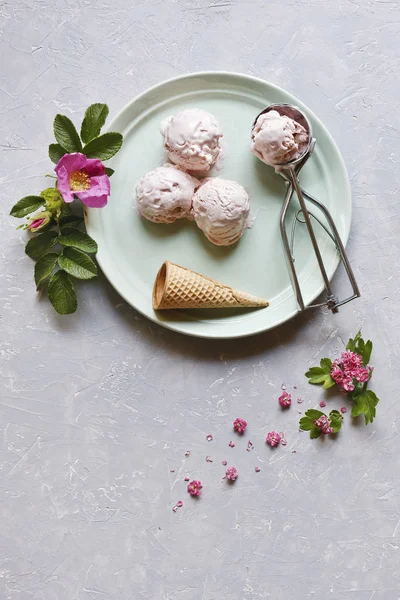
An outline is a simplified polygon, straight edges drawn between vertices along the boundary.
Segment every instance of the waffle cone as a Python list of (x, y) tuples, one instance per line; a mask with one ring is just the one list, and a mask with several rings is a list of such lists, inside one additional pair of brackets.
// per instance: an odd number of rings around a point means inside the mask
[(228, 286), (185, 268), (167, 261), (164, 262), (157, 275), (153, 290), (153, 306), (154, 310), (165, 309), (177, 309), (243, 307), (266, 307), (270, 304), (264, 300), (243, 292), (238, 291)]

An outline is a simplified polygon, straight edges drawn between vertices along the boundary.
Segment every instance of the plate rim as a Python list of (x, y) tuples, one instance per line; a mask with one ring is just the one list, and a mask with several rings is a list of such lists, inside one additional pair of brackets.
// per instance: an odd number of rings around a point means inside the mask
[[(346, 165), (341, 152), (333, 137), (320, 118), (299, 99), (284, 88), (262, 78), (234, 71), (220, 70), (208, 70), (191, 72), (166, 79), (147, 88), (133, 98), (123, 106), (104, 128), (104, 132), (113, 131), (114, 123), (120, 119), (132, 106), (148, 94), (167, 85), (187, 79), (202, 77), (235, 77), (251, 81), (257, 84), (266, 85), (278, 92), (283, 93), (295, 103), (299, 103), (312, 113), (313, 118), (329, 139), (344, 175), (343, 181), (346, 196), (349, 200), (348, 213), (349, 213), (348, 226), (341, 240), (346, 248), (350, 235), (353, 211), (351, 185)], [(181, 328), (179, 322), (171, 321), (163, 321), (146, 314), (134, 305), (124, 292), (122, 292), (112, 276), (103, 267), (101, 253), (97, 253), (96, 260), (107, 280), (122, 298), (139, 313), (154, 323), (164, 328), (187, 336), (205, 339), (238, 339), (257, 335), (274, 329), (302, 313), (296, 309), (272, 325), (261, 326), (250, 331), (237, 333), (221, 332), (215, 334), (205, 331), (187, 331)], [(90, 236), (90, 214), (94, 214), (98, 209), (86, 207), (84, 213), (86, 230)], [(316, 293), (310, 299), (306, 306), (306, 310), (325, 289), (322, 283)], [(332, 280), (340, 264), (340, 259), (338, 255), (335, 259), (335, 266), (328, 280)]]

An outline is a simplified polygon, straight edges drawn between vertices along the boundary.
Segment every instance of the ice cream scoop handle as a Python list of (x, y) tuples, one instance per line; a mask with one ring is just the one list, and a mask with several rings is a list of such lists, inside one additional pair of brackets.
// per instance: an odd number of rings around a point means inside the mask
[(298, 179), (294, 168), (290, 168), (289, 170), (290, 179), (294, 189), (296, 192), (308, 231), (313, 247), (314, 251), (322, 276), (327, 293), (327, 305), (333, 312), (337, 312), (336, 304), (337, 300), (334, 296), (326, 270), (316, 238), (308, 211)]
[(293, 185), (288, 182), (287, 191), (284, 203), (282, 207), (280, 218), (280, 227), (282, 239), (289, 268), (289, 271), (298, 304), (301, 311), (305, 311), (305, 306), (300, 287), (295, 266), (295, 262), (292, 249), (291, 249), (286, 229), (286, 218), (288, 210), (294, 191)]

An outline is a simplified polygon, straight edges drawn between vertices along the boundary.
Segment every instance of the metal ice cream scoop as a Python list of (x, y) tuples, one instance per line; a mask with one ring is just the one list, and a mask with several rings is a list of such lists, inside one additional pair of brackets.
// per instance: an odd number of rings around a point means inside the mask
[[(295, 266), (295, 261), (293, 253), (294, 237), (297, 223), (302, 223), (306, 225), (313, 247), (323, 280), (327, 295), (325, 303), (311, 305), (307, 308), (312, 308), (325, 305), (334, 313), (338, 312), (338, 307), (360, 296), (360, 292), (352, 269), (338, 231), (331, 215), (326, 206), (301, 188), (298, 178), (300, 171), (310, 157), (315, 147), (316, 141), (313, 137), (311, 125), (304, 113), (294, 106), (289, 104), (274, 104), (267, 107), (258, 114), (253, 124), (253, 129), (260, 116), (273, 110), (277, 112), (282, 116), (287, 116), (303, 126), (308, 135), (308, 143), (301, 154), (292, 160), (281, 164), (270, 164), (286, 181), (288, 185), (286, 194), (280, 217), (280, 229), (285, 252), (287, 257), (292, 283), (300, 311), (304, 311), (306, 307), (303, 298)], [(313, 227), (311, 219), (315, 220), (325, 231), (335, 244), (341, 260), (345, 268), (353, 290), (353, 295), (340, 301), (333, 293)], [(289, 206), (295, 190), (301, 208), (297, 212), (292, 228), (290, 243), (287, 235), (286, 222)], [(305, 198), (322, 211), (329, 225), (329, 230), (320, 219), (308, 210)]]

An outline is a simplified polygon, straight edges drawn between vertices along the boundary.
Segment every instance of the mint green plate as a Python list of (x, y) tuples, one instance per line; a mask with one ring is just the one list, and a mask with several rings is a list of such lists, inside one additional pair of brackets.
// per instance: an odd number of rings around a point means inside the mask
[[(189, 335), (211, 338), (231, 338), (252, 335), (272, 328), (292, 318), (298, 311), (290, 281), (279, 230), (279, 216), (285, 191), (284, 181), (250, 153), (250, 130), (255, 116), (267, 105), (280, 102), (297, 104), (310, 119), (317, 142), (315, 153), (301, 173), (301, 185), (325, 204), (331, 212), (344, 243), (348, 241), (351, 219), (351, 193), (346, 169), (339, 151), (325, 127), (306, 106), (289, 93), (267, 82), (244, 75), (226, 72), (204, 72), (183, 76), (157, 85), (130, 102), (109, 125), (108, 130), (121, 132), (124, 136), (123, 148), (110, 163), (115, 172), (111, 180), (112, 195), (106, 208), (88, 210), (87, 231), (97, 240), (99, 247), (97, 259), (107, 278), (124, 299), (146, 317), (165, 327)], [(159, 127), (163, 118), (189, 107), (203, 108), (216, 116), (223, 129), (224, 155), (221, 168), (211, 174), (238, 181), (246, 188), (250, 196), (254, 225), (235, 246), (222, 248), (212, 245), (192, 222), (183, 220), (171, 225), (157, 225), (141, 219), (134, 208), (134, 189), (136, 182), (145, 172), (163, 164), (163, 147)], [(169, 260), (239, 289), (269, 299), (270, 307), (260, 310), (230, 309), (155, 312), (152, 307), (152, 288), (156, 274), (164, 260)], [(307, 233), (301, 225), (296, 232), (295, 257), (304, 299), (309, 305), (323, 290), (322, 281)], [(316, 225), (317, 235), (329, 276), (333, 276), (339, 262), (335, 246), (320, 227)]]

